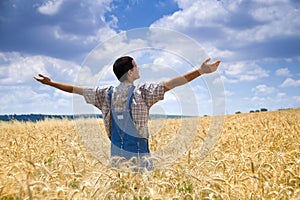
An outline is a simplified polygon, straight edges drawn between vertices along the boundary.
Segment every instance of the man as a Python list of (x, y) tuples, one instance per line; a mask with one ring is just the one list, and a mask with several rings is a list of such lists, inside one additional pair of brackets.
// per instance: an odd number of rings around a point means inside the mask
[[(97, 87), (96, 89), (88, 88), (84, 88), (79, 86), (56, 82), (41, 74), (34, 78), (43, 84), (48, 85), (66, 92), (73, 93), (81, 95), (85, 98), (86, 102), (92, 104), (101, 110), (107, 134), (111, 141), (111, 154), (112, 158), (116, 157), (126, 159), (124, 161), (133, 160), (134, 166), (145, 168), (152, 170), (152, 162), (146, 161), (150, 154), (148, 143), (149, 134), (148, 129), (148, 121), (149, 111), (152, 105), (164, 98), (164, 93), (176, 87), (187, 83), (204, 74), (215, 72), (220, 64), (220, 60), (209, 64), (210, 58), (203, 62), (200, 68), (160, 83), (152, 83), (142, 84), (137, 87), (134, 86), (134, 81), (140, 78), (139, 69), (134, 59), (128, 56), (124, 56), (117, 59), (113, 65), (113, 71), (120, 83), (117, 87)], [(118, 162), (113, 161), (112, 165), (117, 167)]]

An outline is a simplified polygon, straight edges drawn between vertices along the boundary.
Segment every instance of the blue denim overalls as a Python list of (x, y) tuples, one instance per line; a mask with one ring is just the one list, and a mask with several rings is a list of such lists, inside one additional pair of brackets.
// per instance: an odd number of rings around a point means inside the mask
[[(135, 166), (135, 171), (141, 168), (145, 168), (149, 171), (153, 169), (152, 161), (146, 159), (150, 156), (148, 144), (148, 140), (141, 137), (135, 127), (132, 117), (131, 109), (131, 105), (133, 97), (133, 92), (136, 86), (131, 86), (128, 95), (125, 110), (117, 112), (113, 106), (112, 97), (113, 87), (110, 88), (110, 102), (112, 118), (111, 141), (111, 155), (112, 159), (115, 156), (125, 158), (126, 162), (130, 160), (130, 164)], [(116, 163), (112, 162), (113, 167), (118, 167)]]

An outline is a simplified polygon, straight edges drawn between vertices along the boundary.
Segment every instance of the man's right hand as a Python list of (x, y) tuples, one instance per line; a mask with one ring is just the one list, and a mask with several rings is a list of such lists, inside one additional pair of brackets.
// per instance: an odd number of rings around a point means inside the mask
[(38, 74), (38, 76), (33, 78), (43, 84), (48, 85), (63, 91), (65, 92), (79, 94), (79, 95), (83, 95), (83, 89), (82, 87), (69, 84), (57, 82), (53, 81), (48, 77), (41, 74)]
[(48, 77), (41, 74), (38, 74), (38, 76), (35, 76), (34, 79), (42, 83), (43, 84), (49, 85), (51, 83), (51, 79)]
[(218, 65), (219, 66), (221, 61), (219, 60), (218, 60), (213, 63), (209, 63), (209, 62), (211, 59), (209, 58), (203, 62), (199, 70), (199, 73), (202, 74), (206, 74), (214, 72), (218, 69)]

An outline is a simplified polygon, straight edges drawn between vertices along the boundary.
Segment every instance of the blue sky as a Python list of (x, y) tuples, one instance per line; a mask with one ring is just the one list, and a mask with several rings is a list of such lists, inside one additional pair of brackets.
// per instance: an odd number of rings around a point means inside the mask
[[(91, 82), (78, 81), (78, 74), (84, 74), (88, 80), (102, 84), (118, 83), (108, 70), (106, 80), (101, 80), (99, 73), (110, 66), (116, 56), (109, 53), (112, 49), (121, 47), (122, 41), (115, 40), (118, 35), (140, 28), (160, 28), (176, 32), (180, 35), (188, 37), (202, 48), (206, 53), (199, 53), (199, 59), (208, 56), (214, 60), (218, 59), (222, 61), (218, 73), (224, 92), (224, 109), (226, 113), (243, 112), (265, 108), (271, 110), (300, 107), (300, 2), (296, 0), (174, 0), (114, 0), (80, 0), (76, 1), (62, 0), (1, 0), (0, 5), (0, 97), (1, 106), (0, 114), (46, 113), (51, 114), (73, 114), (74, 96), (37, 83), (32, 77), (39, 73), (51, 76), (53, 80), (69, 83), (78, 83), (91, 86)], [(194, 53), (188, 43), (181, 43), (180, 37), (167, 37), (162, 34), (160, 39), (168, 42), (168, 47), (182, 50), (182, 55), (171, 55), (166, 52), (163, 46), (154, 52), (138, 48), (145, 39), (145, 34), (141, 39), (125, 45), (129, 54), (136, 58), (142, 77), (136, 84), (146, 81), (161, 81), (197, 67), (197, 63), (192, 66), (184, 58)], [(189, 84), (193, 97), (187, 98), (184, 87), (165, 94), (165, 100), (154, 107), (151, 112), (174, 114), (191, 114), (197, 107), (199, 116), (212, 113), (214, 91), (209, 85), (206, 78), (202, 77)], [(97, 55), (104, 61), (98, 69), (84, 70), (94, 50), (101, 50)], [(104, 53), (105, 45), (109, 47)]]

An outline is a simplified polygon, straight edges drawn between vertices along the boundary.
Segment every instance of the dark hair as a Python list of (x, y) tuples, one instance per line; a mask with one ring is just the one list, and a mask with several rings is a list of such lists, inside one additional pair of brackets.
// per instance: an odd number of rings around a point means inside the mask
[(127, 76), (124, 76), (129, 70), (133, 68), (133, 66), (132, 62), (133, 58), (129, 56), (124, 56), (119, 58), (114, 62), (113, 67), (113, 71), (116, 76), (118, 79), (118, 80), (122, 81), (127, 79)]

